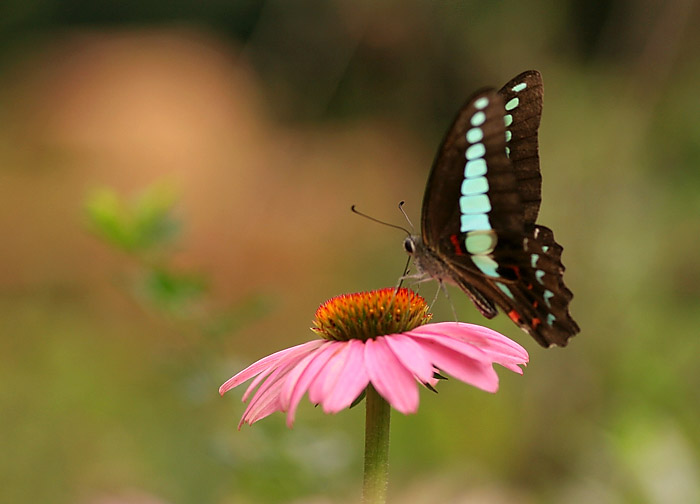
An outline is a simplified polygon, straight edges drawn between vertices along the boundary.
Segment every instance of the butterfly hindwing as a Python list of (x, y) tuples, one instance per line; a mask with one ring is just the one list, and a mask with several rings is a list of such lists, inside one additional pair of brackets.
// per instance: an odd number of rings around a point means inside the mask
[(495, 314), (496, 305), (514, 322), (543, 346), (559, 345), (564, 347), (569, 337), (579, 332), (579, 328), (569, 314), (568, 305), (573, 296), (570, 290), (564, 285), (562, 276), (565, 269), (560, 260), (562, 249), (554, 240), (552, 231), (543, 226), (535, 225), (529, 227), (524, 242), (524, 254), (520, 254), (519, 260), (499, 258), (499, 277), (491, 277), (477, 273), (467, 263), (460, 261), (453, 261), (449, 263), (453, 269), (452, 280), (467, 294), (484, 316), (491, 319)]
[(529, 257), (530, 265), (523, 270), (523, 277), (520, 284), (533, 293), (533, 298), (538, 304), (534, 306), (541, 323), (536, 329), (537, 333), (544, 337), (546, 342), (561, 346), (565, 345), (568, 338), (578, 333), (580, 329), (569, 313), (569, 304), (573, 297), (572, 292), (564, 285), (563, 276), (565, 269), (561, 261), (561, 254), (563, 249), (554, 239), (554, 234), (549, 228), (539, 225), (534, 225), (529, 227), (523, 242), (526, 258)]

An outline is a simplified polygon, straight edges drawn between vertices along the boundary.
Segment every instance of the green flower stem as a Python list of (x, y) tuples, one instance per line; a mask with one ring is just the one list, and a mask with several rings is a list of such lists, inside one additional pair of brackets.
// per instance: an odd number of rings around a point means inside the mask
[(366, 427), (363, 496), (363, 504), (382, 504), (386, 502), (388, 479), (389, 439), (390, 431), (390, 416), (391, 410), (387, 401), (378, 394), (371, 384), (366, 389)]

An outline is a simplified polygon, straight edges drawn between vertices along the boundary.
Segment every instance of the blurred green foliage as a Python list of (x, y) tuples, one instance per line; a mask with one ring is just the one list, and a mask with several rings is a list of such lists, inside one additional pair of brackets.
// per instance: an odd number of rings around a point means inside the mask
[(201, 274), (183, 270), (173, 265), (173, 256), (177, 251), (183, 224), (176, 216), (177, 192), (171, 184), (160, 182), (148, 186), (132, 198), (122, 198), (116, 190), (105, 187), (93, 190), (87, 197), (84, 205), (88, 220), (88, 230), (116, 249), (128, 254), (136, 266), (136, 270), (128, 281), (128, 288), (134, 299), (140, 301), (145, 308), (180, 321), (197, 321), (197, 331), (210, 336), (227, 334), (264, 315), (270, 308), (270, 297), (257, 294), (252, 294), (243, 298), (239, 305), (215, 311), (205, 308), (213, 304), (208, 280)]
[(176, 202), (176, 193), (168, 184), (153, 184), (131, 201), (123, 201), (115, 190), (107, 188), (96, 189), (88, 196), (85, 206), (92, 232), (113, 246), (133, 256), (141, 268), (140, 274), (134, 280), (133, 290), (137, 298), (157, 309), (175, 316), (189, 313), (191, 305), (201, 299), (207, 291), (206, 282), (201, 275), (177, 271), (167, 265), (169, 252), (171, 253), (182, 228), (181, 224), (174, 215), (174, 206)]
[(108, 188), (95, 189), (86, 202), (86, 210), (94, 232), (113, 245), (130, 253), (144, 253), (155, 248), (162, 248), (172, 243), (179, 235), (181, 228), (172, 213), (176, 195), (173, 189), (166, 184), (151, 186), (131, 202), (121, 201), (116, 191)]

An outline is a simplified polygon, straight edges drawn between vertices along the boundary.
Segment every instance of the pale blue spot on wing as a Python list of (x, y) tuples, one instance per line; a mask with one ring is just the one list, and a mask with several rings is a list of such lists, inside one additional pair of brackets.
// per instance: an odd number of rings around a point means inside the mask
[(534, 254), (531, 254), (531, 265), (534, 269), (536, 266), (537, 262), (539, 258), (539, 256), (540, 255), (532, 253)]
[(506, 285), (499, 282), (496, 282), (496, 284), (510, 299), (514, 300), (515, 298), (513, 294), (510, 289)]
[(460, 205), (461, 214), (483, 214), (488, 213), (491, 209), (490, 201), (487, 195), (483, 194), (468, 196), (461, 196), (459, 201)]
[(516, 108), (519, 104), (519, 99), (520, 98), (516, 97), (508, 101), (505, 105), (505, 110), (510, 111)]
[(549, 246), (545, 246), (547, 245), (543, 246), (542, 247), (542, 251), (546, 253), (549, 250)]
[(489, 101), (487, 97), (481, 97), (474, 102), (474, 107), (477, 109), (483, 109), (488, 105)]
[(462, 214), (460, 221), (460, 231), (462, 232), (475, 231), (480, 230), (487, 231), (492, 229), (487, 214), (476, 214), (472, 215), (468, 214)]
[(545, 290), (543, 294), (544, 300), (547, 305), (547, 306), (551, 308), (550, 300), (554, 295), (554, 293), (548, 290)]
[(512, 91), (517, 92), (519, 92), (527, 88), (527, 83), (523, 82), (518, 84), (512, 88)]
[(510, 149), (507, 145), (505, 148), (506, 155), (509, 157), (510, 155)]
[(497, 235), (492, 231), (473, 231), (468, 233), (465, 239), (465, 246), (467, 251), (471, 254), (487, 254), (492, 252), (495, 248), (497, 241)]
[(536, 270), (535, 275), (537, 280), (540, 284), (544, 285), (543, 278), (545, 276), (545, 272), (542, 270)]
[(512, 138), (512, 134), (510, 130), (506, 130), (505, 132), (505, 136), (506, 142), (510, 142)]
[(474, 127), (467, 131), (466, 138), (468, 142), (473, 144), (479, 142), (483, 139), (483, 131), (479, 127)]
[(479, 159), (471, 160), (466, 163), (465, 170), (465, 177), (471, 178), (484, 175), (487, 171), (487, 166), (486, 161), (482, 158)]
[(487, 255), (473, 255), (471, 258), (474, 264), (485, 274), (492, 277), (499, 277), (499, 275), (496, 271), (498, 267), (498, 263), (494, 259)]
[(486, 117), (484, 113), (485, 112), (478, 111), (480, 112), (477, 112), (472, 116), (470, 121), (472, 126), (477, 127), (482, 125), (485, 121)]
[(513, 122), (513, 118), (511, 114), (506, 114), (504, 117), (504, 122), (506, 127), (509, 127)]
[(547, 316), (546, 323), (550, 326), (552, 326), (556, 318), (553, 314), (549, 313)]
[(489, 187), (486, 177), (482, 176), (481, 177), (471, 178), (465, 179), (462, 183), (461, 189), (461, 193), (466, 196), (486, 193), (488, 191)]
[(470, 146), (466, 151), (465, 155), (468, 160), (472, 160), (483, 157), (485, 153), (485, 146), (481, 143), (477, 143)]

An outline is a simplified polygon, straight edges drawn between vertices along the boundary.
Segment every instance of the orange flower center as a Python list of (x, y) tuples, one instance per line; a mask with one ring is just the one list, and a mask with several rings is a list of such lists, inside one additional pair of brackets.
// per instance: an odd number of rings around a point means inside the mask
[(405, 288), (386, 288), (368, 292), (345, 294), (329, 299), (317, 309), (312, 330), (325, 339), (343, 341), (354, 339), (366, 340), (382, 335), (406, 332), (428, 322), (432, 316), (424, 299), (413, 291)]

